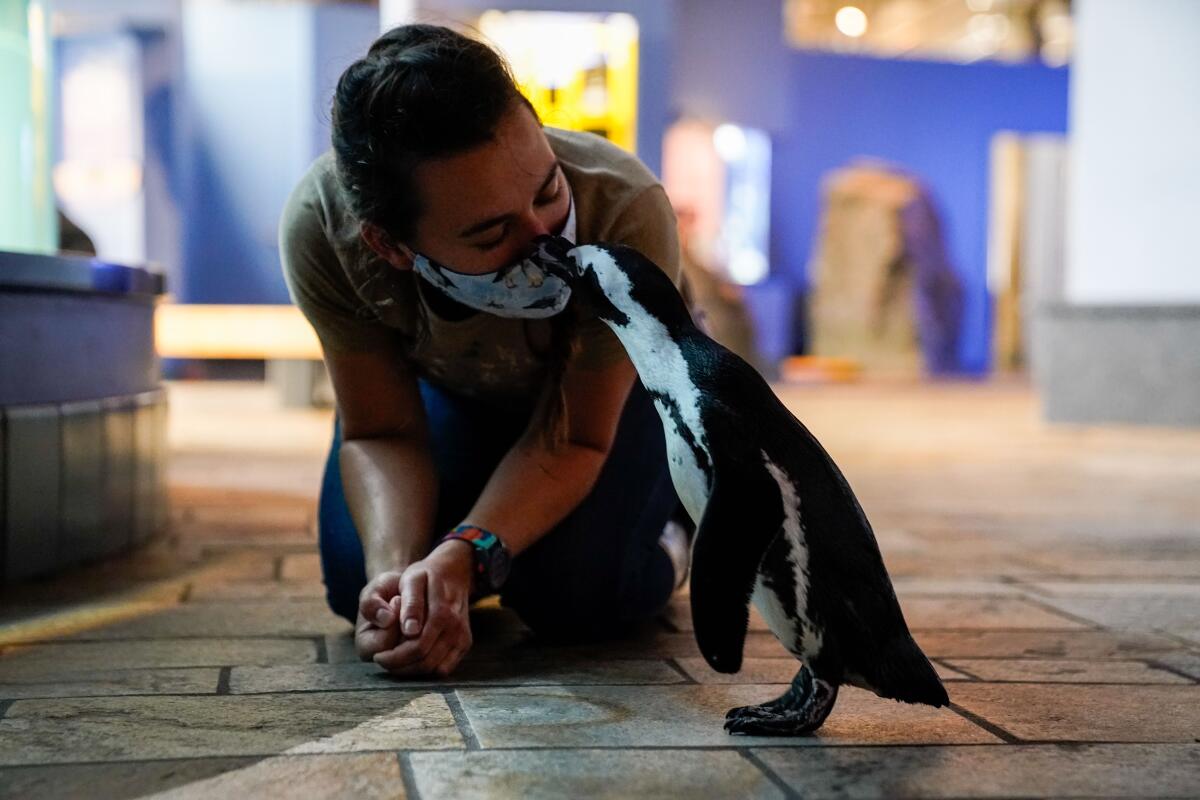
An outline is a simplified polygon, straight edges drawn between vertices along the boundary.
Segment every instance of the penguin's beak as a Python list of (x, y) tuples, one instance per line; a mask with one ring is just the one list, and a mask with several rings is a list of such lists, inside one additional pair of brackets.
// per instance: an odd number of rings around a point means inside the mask
[(543, 235), (533, 241), (536, 249), (531, 258), (548, 274), (554, 275), (569, 283), (579, 277), (579, 267), (574, 258), (569, 253), (575, 247), (573, 243), (561, 236)]

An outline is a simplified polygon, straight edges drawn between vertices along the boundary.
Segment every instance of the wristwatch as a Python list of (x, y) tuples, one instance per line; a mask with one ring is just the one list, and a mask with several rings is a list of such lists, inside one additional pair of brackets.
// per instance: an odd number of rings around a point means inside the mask
[(475, 525), (461, 524), (442, 537), (439, 543), (455, 539), (463, 540), (472, 546), (473, 554), (474, 589), (472, 593), (475, 598), (497, 593), (508, 577), (511, 564), (511, 555), (499, 538), (493, 533)]

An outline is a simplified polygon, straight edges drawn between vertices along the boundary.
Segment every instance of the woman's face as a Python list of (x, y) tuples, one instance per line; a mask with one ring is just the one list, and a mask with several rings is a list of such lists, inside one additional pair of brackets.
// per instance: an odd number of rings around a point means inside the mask
[(412, 241), (405, 243), (410, 249), (455, 270), (476, 274), (493, 271), (520, 260), (531, 251), (534, 238), (548, 233), (560, 234), (569, 215), (569, 192), (564, 175), (537, 120), (523, 104), (517, 103), (499, 122), (494, 140), (463, 154), (424, 162), (418, 167), (415, 177), (423, 208)]

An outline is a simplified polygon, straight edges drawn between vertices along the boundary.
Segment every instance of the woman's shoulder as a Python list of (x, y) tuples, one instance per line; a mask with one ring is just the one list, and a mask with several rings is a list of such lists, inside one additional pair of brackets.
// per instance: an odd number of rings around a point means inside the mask
[(359, 238), (359, 226), (349, 208), (337, 178), (336, 161), (332, 149), (328, 149), (313, 160), (308, 168), (293, 187), (283, 209), (282, 220), (286, 227), (300, 227), (312, 236), (319, 231), (334, 249), (339, 252), (354, 248)]
[(658, 183), (657, 177), (636, 156), (602, 137), (592, 133), (545, 127), (544, 131), (574, 190), (587, 187), (575, 185), (597, 183), (611, 190), (627, 192), (631, 197), (643, 190)]

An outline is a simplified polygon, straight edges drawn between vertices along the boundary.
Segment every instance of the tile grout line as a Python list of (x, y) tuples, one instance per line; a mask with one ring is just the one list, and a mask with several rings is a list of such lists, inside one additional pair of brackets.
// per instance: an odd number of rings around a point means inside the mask
[[(367, 754), (398, 754), (396, 750), (389, 748), (368, 748), (334, 753), (311, 753), (283, 755), (277, 752), (240, 753), (235, 755), (212, 753), (196, 756), (179, 756), (81, 761), (65, 761), (4, 764), (2, 769), (37, 767), (120, 765), (193, 761), (284, 757), (297, 758), (325, 755), (340, 757)], [(592, 745), (583, 746), (553, 747), (498, 747), (474, 752), (492, 754), (523, 753), (558, 754), (582, 751), (626, 752), (635, 751), (736, 752), (747, 747), (712, 745), (640, 745), (633, 747), (625, 745)], [(753, 748), (782, 752), (818, 752), (822, 750), (861, 749), (1000, 748), (1010, 746), (1003, 743), (984, 742), (976, 743), (892, 743), (863, 743), (818, 746), (760, 744)], [(1121, 748), (1137, 746), (1156, 746), (1176, 748), (1193, 748), (1195, 743), (1181, 740), (1143, 740), (1127, 742), (1096, 740), (1022, 740), (1018, 744), (1023, 747), (1059, 749), (1083, 746)], [(467, 751), (457, 747), (432, 747), (412, 752), (459, 755)]]
[(1084, 625), (1089, 629), (1108, 630), (1106, 626), (1101, 623), (1067, 612), (1055, 607), (1050, 603), (1040, 598), (1026, 596), (1024, 600), (1030, 604), (1047, 612)]
[[(364, 685), (329, 688), (289, 689), (238, 691), (235, 696), (252, 697), (379, 692), (454, 691), (464, 689), (509, 692), (513, 690), (544, 688), (573, 688), (577, 689), (600, 688), (654, 688), (667, 689), (688, 686), (720, 687), (725, 686), (752, 686), (778, 689), (785, 688), (789, 684), (781, 683), (704, 684), (694, 682), (637, 684), (629, 683), (575, 683), (565, 684), (557, 682), (525, 683), (457, 683), (442, 681), (436, 683), (415, 681), (383, 686)], [(949, 679), (949, 683), (1039, 686), (1048, 688), (1067, 687), (1160, 687), (1191, 690), (1197, 683), (1190, 679), (1185, 683), (1149, 682), (1091, 682), (964, 680)], [(32, 700), (50, 700), (116, 698), (150, 698), (207, 696), (212, 693), (204, 691), (133, 692), (98, 694), (61, 694), (29, 695), (13, 699)], [(26, 686), (57, 685), (61, 681), (41, 681), (21, 684)], [(212, 669), (208, 667), (182, 667), (165, 669)], [(142, 668), (134, 671), (148, 671), (156, 668)], [(240, 666), (219, 669), (244, 668)]]
[(1152, 657), (1143, 659), (1139, 661), (1151, 669), (1155, 669), (1182, 677), (1186, 679), (1193, 684), (1200, 683), (1200, 680), (1188, 673), (1156, 660)]
[(415, 774), (411, 762), (411, 754), (406, 751), (399, 751), (396, 755), (400, 770), (402, 782), (405, 794), (406, 800), (420, 800), (420, 793), (416, 783)]
[(960, 716), (995, 736), (1008, 744), (1022, 744), (1022, 740), (995, 724), (951, 701), (947, 706)]
[(965, 675), (973, 681), (980, 681), (981, 679), (973, 673), (965, 669), (960, 668), (949, 663), (946, 660), (937, 658), (931, 658), (930, 660), (946, 669), (961, 673)]
[(452, 715), (460, 734), (463, 738), (466, 750), (470, 751), (483, 749), (473, 728), (463, 706), (457, 690), (452, 689), (441, 693)]
[(685, 679), (685, 683), (694, 685), (698, 685), (699, 683), (693, 676), (686, 672), (678, 662), (677, 659), (672, 657), (664, 659), (665, 663)]
[(216, 691), (216, 695), (230, 695), (230, 680), (232, 667), (223, 665), (220, 669)]
[(754, 753), (748, 748), (740, 747), (735, 750), (742, 758), (758, 770), (762, 775), (782, 792), (784, 797), (790, 800), (800, 797), (799, 793), (794, 790), (772, 769), (768, 766)]

